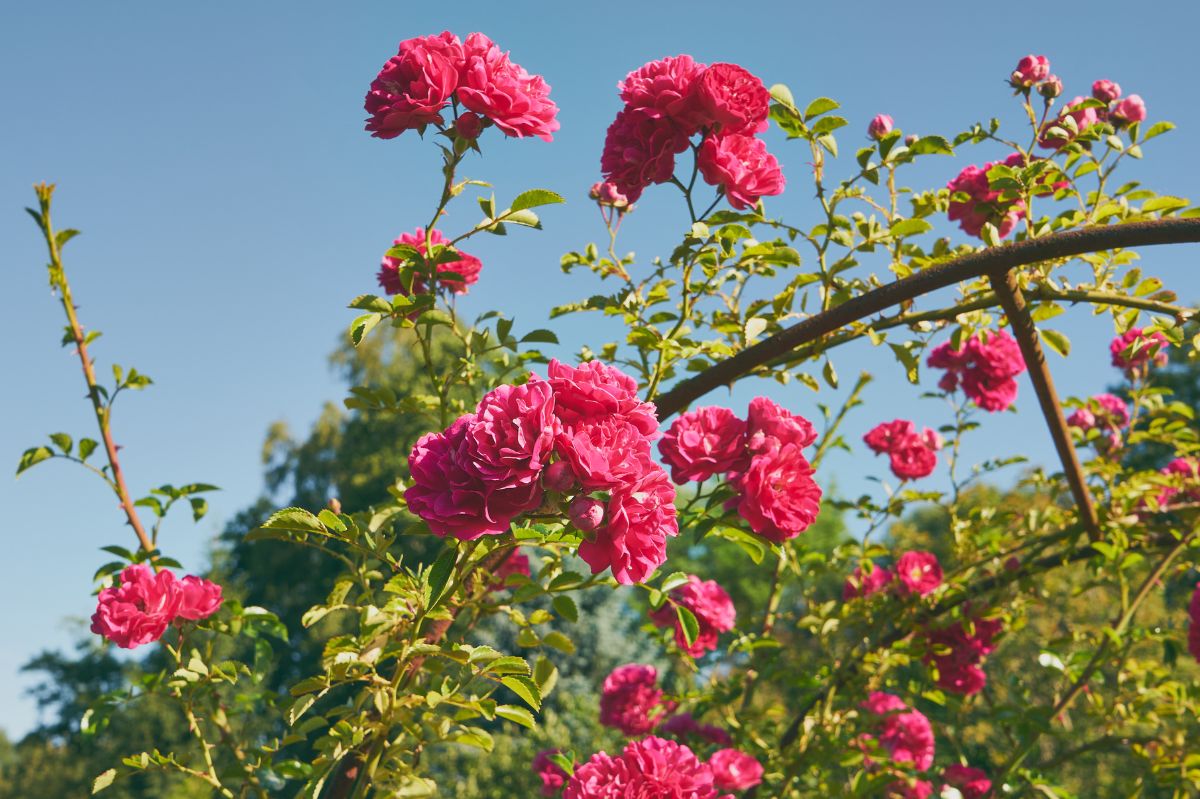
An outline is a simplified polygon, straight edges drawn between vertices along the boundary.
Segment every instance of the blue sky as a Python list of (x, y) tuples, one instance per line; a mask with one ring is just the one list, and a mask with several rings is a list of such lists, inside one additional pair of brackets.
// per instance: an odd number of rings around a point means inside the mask
[[(60, 313), (46, 287), (43, 250), (22, 206), (33, 203), (32, 183), (57, 181), (56, 222), (84, 231), (67, 249), (67, 265), (86, 325), (105, 333), (94, 349), (104, 375), (113, 359), (153, 376), (155, 387), (118, 403), (114, 427), (134, 492), (165, 482), (208, 481), (223, 487), (200, 526), (181, 516), (165, 526), (164, 546), (192, 569), (203, 569), (210, 537), (261, 489), (259, 451), (266, 425), (281, 418), (302, 432), (326, 402), (344, 393), (325, 361), (352, 316), (344, 302), (371, 288), (380, 253), (397, 233), (424, 223), (436, 198), (438, 161), (434, 146), (411, 135), (383, 143), (362, 132), (362, 98), (368, 83), (402, 38), (449, 29), (461, 35), (481, 29), (551, 83), (563, 126), (552, 144), (484, 138), (485, 159), (468, 162), (467, 174), (491, 181), (501, 200), (533, 185), (559, 191), (571, 201), (543, 213), (545, 228), (472, 243), (486, 270), (466, 304), (468, 312), (495, 307), (517, 317), (517, 330), (543, 326), (549, 306), (591, 293), (588, 281), (561, 276), (557, 257), (604, 235), (584, 194), (596, 175), (605, 128), (619, 106), (614, 85), (626, 72), (653, 58), (687, 51), (701, 61), (738, 61), (770, 83), (786, 82), (801, 103), (823, 94), (839, 99), (852, 126), (841, 132), (843, 152), (852, 153), (870, 116), (886, 111), (907, 131), (950, 134), (993, 115), (1020, 122), (1003, 80), (1020, 56), (1045, 52), (1072, 96), (1104, 76), (1145, 97), (1152, 120), (1171, 119), (1181, 129), (1155, 142), (1125, 174), (1165, 193), (1195, 196), (1196, 95), (1186, 57), (1200, 14), (1191, 3), (1166, 4), (1132, 20), (1128, 6), (1101, 2), (1067, 18), (1033, 8), (989, 20), (979, 4), (862, 2), (840, 13), (834, 3), (640, 3), (634, 12), (611, 4), (444, 4), (272, 2), (176, 5), (146, 2), (9, 4), (0, 15), (0, 96), (5, 104), (0, 165), (0, 369), (10, 377), (0, 432), (0, 466), (51, 432), (94, 433), (75, 360), (59, 345)], [(0, 728), (21, 735), (37, 718), (18, 667), (42, 648), (71, 646), (92, 608), (91, 578), (104, 544), (133, 542), (110, 495), (96, 479), (65, 464), (49, 463), (16, 480), (0, 478), (0, 502), (6, 517), (0, 664)], [(874, 421), (906, 415), (928, 425), (946, 422), (944, 408), (923, 400), (879, 354), (863, 346), (841, 352), (836, 363), (845, 380), (863, 368), (879, 375), (848, 430), (860, 434)], [(1112, 328), (1076, 308), (1058, 326), (1073, 337), (1078, 358), (1050, 357), (1063, 394), (1091, 394), (1113, 380), (1105, 349)], [(978, 459), (1019, 451), (1042, 463), (1054, 457), (1025, 383), (1020, 413), (992, 419), (967, 452)], [(626, 224), (621, 246), (643, 257), (665, 252), (687, 221), (676, 193), (650, 189)], [(806, 150), (772, 130), (766, 136), (790, 180), (788, 193), (768, 204), (771, 212), (802, 222), (813, 219)], [(1188, 299), (1199, 296), (1192, 248), (1146, 250), (1142, 266)], [(826, 476), (856, 495), (884, 465), (858, 454), (830, 458)], [(964, 165), (998, 155), (982, 149), (928, 162), (912, 175), (924, 187), (940, 186)], [(771, 394), (802, 414), (834, 398), (795, 386)], [(564, 344), (601, 344), (581, 321), (564, 330)], [(452, 227), (475, 223), (474, 203), (461, 202), (447, 220)], [(742, 409), (749, 388), (732, 399)]]

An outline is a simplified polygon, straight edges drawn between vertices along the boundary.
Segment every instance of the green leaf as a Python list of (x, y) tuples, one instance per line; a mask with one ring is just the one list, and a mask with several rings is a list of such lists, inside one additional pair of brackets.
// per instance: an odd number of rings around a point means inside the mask
[(461, 732), (455, 733), (447, 737), (446, 740), (475, 747), (488, 752), (492, 751), (494, 747), (494, 742), (492, 736), (484, 730), (476, 728), (471, 728)]
[(536, 724), (534, 717), (528, 710), (517, 706), (507, 705), (500, 705), (496, 707), (495, 712), (497, 716), (531, 729), (535, 728)]
[(49, 438), (65, 455), (70, 455), (73, 448), (73, 440), (71, 436), (65, 433), (58, 433), (50, 434)]
[(807, 120), (815, 116), (831, 111), (840, 107), (839, 103), (827, 97), (818, 97), (809, 103), (802, 116)]
[(546, 205), (564, 203), (564, 197), (554, 192), (543, 189), (531, 189), (520, 194), (514, 199), (511, 205), (512, 212)]
[(532, 210), (517, 210), (503, 214), (504, 222), (540, 229), (541, 227), (539, 218)]
[(1070, 342), (1067, 336), (1057, 331), (1045, 329), (1038, 329), (1041, 335), (1048, 345), (1061, 355), (1065, 357), (1069, 355), (1071, 346)]
[(86, 461), (98, 446), (98, 442), (89, 438), (82, 438), (78, 443), (78, 457), (82, 460)]
[(917, 140), (914, 144), (909, 147), (910, 152), (915, 155), (938, 154), (953, 155), (954, 151), (950, 143), (944, 138), (940, 136), (925, 136)]
[(193, 511), (193, 518), (194, 522), (198, 522), (207, 513), (208, 505), (207, 500), (201, 497), (193, 497), (188, 499)]
[(496, 659), (487, 664), (484, 671), (490, 673), (504, 675), (517, 675), (526, 676), (530, 674), (530, 668), (527, 662), (522, 658), (515, 656), (504, 656)]
[(261, 525), (259, 529), (280, 530), (314, 533), (327, 535), (328, 531), (316, 516), (304, 509), (296, 507), (289, 507), (276, 512)]
[(741, 547), (756, 565), (763, 561), (767, 548), (763, 541), (750, 533), (735, 527), (716, 526), (707, 534), (716, 536), (732, 542)]
[(573, 654), (576, 650), (575, 646), (571, 639), (561, 632), (555, 631), (551, 631), (542, 637), (542, 643), (566, 654)]
[(457, 549), (448, 546), (439, 556), (429, 570), (428, 581), (425, 587), (426, 599), (426, 607), (431, 608), (435, 606), (441, 598), (454, 568), (457, 556)]
[(366, 336), (382, 319), (383, 315), (379, 313), (367, 313), (356, 318), (351, 325), (350, 334), (352, 342), (355, 347), (359, 346)]
[(16, 474), (19, 475), (36, 464), (48, 459), (54, 457), (53, 451), (45, 446), (30, 448), (24, 452), (20, 459)]
[(699, 626), (698, 621), (692, 611), (680, 605), (678, 603), (675, 607), (677, 617), (687, 646), (690, 647), (694, 644), (699, 634)]
[(558, 344), (559, 340), (554, 332), (546, 329), (536, 329), (523, 336), (520, 340), (521, 343), (545, 343)]
[(354, 309), (365, 310), (388, 314), (392, 309), (389, 300), (374, 295), (364, 294), (356, 297), (352, 300), (348, 307)]
[(1152, 126), (1146, 133), (1142, 139), (1144, 141), (1151, 139), (1176, 128), (1173, 123), (1166, 121), (1160, 121)]
[(558, 678), (558, 672), (557, 668), (550, 659), (542, 655), (537, 659), (533, 672), (533, 678), (539, 690), (539, 695), (542, 697), (548, 696), (553, 690), (556, 685)]
[(566, 595), (560, 595), (555, 597), (552, 604), (556, 612), (565, 619), (573, 623), (578, 621), (578, 610), (576, 604), (572, 598)]
[(931, 224), (923, 218), (910, 218), (899, 221), (892, 225), (888, 232), (890, 236), (897, 238), (915, 235), (927, 232), (933, 229)]
[(98, 775), (93, 782), (92, 789), (92, 795), (98, 793), (112, 785), (116, 778), (118, 773), (116, 768), (111, 768)]
[(668, 592), (675, 588), (685, 584), (690, 580), (686, 573), (680, 571), (676, 571), (665, 578), (662, 582), (659, 591)]
[(501, 679), (502, 684), (508, 688), (535, 710), (540, 710), (541, 696), (538, 686), (531, 678), (523, 676), (506, 676)]

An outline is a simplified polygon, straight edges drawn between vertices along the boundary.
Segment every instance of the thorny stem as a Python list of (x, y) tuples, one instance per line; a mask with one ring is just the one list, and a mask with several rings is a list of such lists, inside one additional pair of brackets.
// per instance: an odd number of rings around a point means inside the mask
[(39, 201), (40, 213), (30, 212), (35, 218), (45, 237), (50, 260), (49, 268), (51, 285), (56, 289), (68, 321), (68, 327), (79, 357), (93, 410), (112, 476), (109, 483), (117, 495), (120, 505), (144, 552), (151, 553), (155, 548), (138, 515), (126, 483), (110, 428), (110, 417), (95, 376), (94, 364), (89, 355), (86, 338), (78, 318), (70, 287), (63, 267), (58, 233), (53, 229), (50, 213), (54, 184), (38, 184), (35, 188)]

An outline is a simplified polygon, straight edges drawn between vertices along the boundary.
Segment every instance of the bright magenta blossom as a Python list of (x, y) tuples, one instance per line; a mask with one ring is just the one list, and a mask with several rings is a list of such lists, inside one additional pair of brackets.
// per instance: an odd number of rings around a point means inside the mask
[(1021, 59), (1010, 77), (1010, 83), (1016, 88), (1028, 88), (1048, 77), (1050, 66), (1047, 57), (1042, 55), (1027, 55)]
[[(474, 256), (459, 251), (457, 260), (439, 263), (436, 270), (439, 276), (436, 283), (456, 294), (466, 294), (468, 286), (477, 282), (482, 268), (480, 260)], [(400, 270), (404, 263), (402, 259), (385, 255), (382, 260), (377, 282), (390, 295), (410, 293), (400, 274)], [(424, 256), (428, 256), (425, 229), (419, 227), (412, 233), (404, 233), (394, 240), (393, 245), (407, 245), (415, 248)], [(427, 294), (429, 289), (424, 276), (418, 273), (412, 279), (411, 294)], [(435, 228), (430, 236), (433, 245), (445, 245), (450, 242)]]
[(937, 385), (945, 391), (954, 391), (961, 385), (964, 391), (980, 408), (992, 412), (1004, 410), (1015, 401), (1018, 388), (1014, 378), (1026, 369), (1018, 344), (1006, 331), (989, 331), (986, 340), (977, 333), (957, 351), (949, 341), (934, 348), (927, 361), (929, 366), (947, 370)]
[(1106, 103), (1112, 103), (1121, 97), (1121, 89), (1119, 85), (1111, 80), (1102, 79), (1094, 82), (1092, 88), (1092, 97)]
[(679, 415), (659, 443), (659, 450), (664, 460), (671, 469), (672, 479), (680, 484), (690, 481), (701, 482), (715, 475), (743, 468), (748, 457), (746, 449), (747, 423), (727, 408), (708, 405)]
[(941, 449), (943, 442), (937, 432), (929, 428), (919, 432), (911, 421), (898, 419), (878, 425), (864, 436), (864, 442), (878, 454), (888, 453), (892, 471), (898, 477), (905, 480), (925, 477), (933, 472), (938, 462), (936, 452)]
[[(1015, 198), (1005, 198), (1001, 192), (991, 188), (987, 172), (998, 163), (1015, 168), (1024, 166), (1024, 159), (1020, 153), (1014, 153), (1002, 162), (986, 162), (982, 168), (974, 165), (967, 166), (946, 185), (951, 197), (948, 208), (948, 220), (959, 222), (961, 229), (969, 235), (980, 237), (985, 224), (990, 223), (995, 226), (1000, 237), (1006, 237), (1025, 215), (1026, 207), (1023, 200)], [(955, 199), (954, 195), (960, 193), (967, 195), (965, 199)]]
[[(671, 592), (671, 600), (650, 615), (655, 626), (675, 628), (675, 641), (680, 649), (693, 657), (699, 657), (707, 652), (716, 650), (719, 634), (733, 629), (736, 619), (736, 610), (728, 593), (715, 581), (703, 581), (695, 575), (689, 575), (688, 581)], [(692, 612), (699, 624), (699, 631), (694, 642), (689, 646), (675, 609), (676, 604)]]
[(1146, 106), (1140, 95), (1132, 94), (1116, 103), (1110, 113), (1111, 119), (1118, 125), (1145, 121), (1147, 114)]
[(809, 420), (797, 414), (792, 413), (768, 398), (759, 396), (749, 402), (747, 422), (748, 445), (751, 452), (758, 453), (779, 448), (790, 443), (801, 450), (816, 442), (817, 435), (815, 429)]
[(879, 592), (890, 586), (895, 578), (895, 573), (889, 569), (873, 564), (868, 573), (862, 565), (856, 567), (853, 575), (846, 580), (843, 587), (843, 600), (849, 600), (855, 598), (869, 596)]
[(926, 716), (918, 711), (910, 709), (898, 696), (882, 692), (873, 692), (860, 706), (874, 717), (874, 733), (882, 747), (896, 764), (910, 763), (922, 771), (929, 768), (933, 761), (935, 750), (935, 741), (931, 725)]
[(723, 133), (752, 135), (766, 130), (769, 108), (770, 94), (760, 79), (738, 65), (726, 63), (715, 63), (706, 68), (694, 87), (695, 102), (706, 118), (706, 122), (716, 127)]
[(508, 577), (512, 575), (522, 575), (526, 577), (531, 577), (531, 565), (528, 555), (518, 550), (514, 550), (493, 570), (492, 581), (489, 586), (493, 590), (499, 590), (504, 588)]
[(628, 110), (635, 111), (647, 118), (668, 120), (689, 136), (695, 133), (706, 120), (699, 110), (693, 87), (696, 80), (707, 71), (705, 65), (697, 62), (689, 55), (680, 55), (650, 62), (631, 72), (617, 86)]
[(1160, 367), (1167, 364), (1169, 342), (1160, 331), (1145, 333), (1143, 329), (1134, 327), (1114, 338), (1110, 344), (1111, 362), (1113, 366), (1121, 369), (1131, 376), (1136, 372), (1152, 365)]
[(869, 138), (878, 140), (884, 137), (894, 129), (894, 120), (890, 115), (884, 114), (879, 114), (872, 119), (868, 126), (868, 134)]
[[(1079, 97), (1074, 97), (1064, 108), (1057, 119), (1046, 122), (1042, 129), (1038, 142), (1040, 147), (1057, 150), (1065, 146), (1078, 135), (1101, 121), (1100, 109), (1092, 107), (1080, 107), (1089, 98)], [(1063, 120), (1068, 116), (1072, 118), (1077, 132), (1073, 133), (1065, 126)], [(1050, 127), (1057, 127), (1066, 134), (1067, 139), (1050, 132)]]
[(547, 368), (548, 378), (554, 390), (556, 399), (556, 411), (565, 429), (572, 429), (608, 418), (613, 418), (629, 422), (645, 436), (654, 439), (658, 437), (658, 422), (654, 405), (641, 400), (638, 395), (637, 382), (617, 368), (597, 361), (588, 361), (574, 368), (552, 359)]
[(936, 666), (938, 673), (937, 685), (945, 690), (958, 694), (969, 695), (979, 692), (986, 685), (986, 674), (980, 666), (983, 659), (995, 649), (994, 638), (1003, 628), (999, 619), (970, 618), (926, 634), (928, 651), (924, 660)]
[(188, 574), (179, 581), (181, 596), (178, 611), (178, 617), (185, 619), (195, 621), (204, 619), (215, 613), (223, 603), (223, 589), (220, 585), (203, 578)]
[(407, 130), (442, 122), (441, 113), (458, 85), (459, 73), (464, 61), (464, 52), (460, 40), (448, 31), (437, 35), (418, 37), (401, 42), (398, 54), (387, 62), (371, 85), (364, 106), (370, 115), (365, 127), (374, 137), (390, 139)]
[(584, 540), (579, 547), (579, 556), (597, 573), (609, 567), (618, 583), (628, 585), (643, 581), (666, 560), (666, 539), (679, 534), (675, 504), (675, 491), (665, 471), (650, 462), (645, 473), (634, 481), (612, 488), (605, 515), (607, 522), (596, 534), (594, 540)]
[(698, 154), (698, 169), (708, 184), (721, 187), (730, 203), (736, 209), (743, 210), (753, 207), (760, 197), (779, 195), (784, 191), (786, 182), (776, 158), (768, 152), (763, 141), (751, 135), (732, 133), (722, 133), (705, 137)]
[(173, 573), (165, 569), (155, 573), (147, 564), (131, 564), (122, 571), (118, 585), (101, 590), (91, 622), (91, 631), (108, 639), (122, 648), (131, 649), (158, 640), (176, 619), (199, 621), (216, 612), (222, 603), (222, 587), (202, 578), (190, 575), (178, 581)]
[(911, 551), (903, 554), (897, 561), (895, 571), (902, 593), (925, 596), (931, 593), (943, 583), (943, 572), (937, 557), (932, 553), (920, 551)]
[(718, 792), (713, 783), (713, 775), (708, 766), (697, 758), (687, 746), (652, 736), (628, 743), (620, 755), (614, 758), (600, 751), (587, 762), (577, 768), (567, 784), (563, 799), (717, 799)]
[(556, 796), (567, 780), (567, 773), (551, 758), (555, 755), (560, 754), (561, 750), (555, 748), (539, 751), (532, 762), (532, 768), (542, 781), (541, 794), (545, 797)]
[(761, 783), (764, 770), (762, 765), (752, 756), (731, 748), (717, 750), (709, 759), (708, 766), (712, 770), (714, 783), (718, 789), (734, 791), (746, 790)]
[(1117, 396), (1107, 393), (1102, 393), (1089, 399), (1086, 406), (1076, 409), (1067, 419), (1067, 424), (1085, 434), (1092, 429), (1098, 429), (1103, 435), (1097, 441), (1097, 447), (1112, 449), (1120, 447), (1122, 439), (1122, 432), (1130, 423), (1130, 414), (1127, 403)]
[(459, 74), (457, 96), (466, 108), (488, 118), (503, 132), (513, 137), (536, 136), (546, 141), (551, 141), (553, 132), (559, 129), (556, 104), (549, 99), (550, 87), (541, 76), (532, 75), (510, 59), (508, 53), (503, 51), (483, 33), (471, 33), (463, 45), (464, 59)]
[(675, 156), (688, 148), (689, 135), (686, 129), (677, 125), (669, 119), (656, 118), (628, 108), (619, 112), (609, 127), (601, 157), (601, 169), (606, 181), (610, 182), (631, 202), (636, 202), (648, 185), (669, 182), (675, 169)]
[(820, 510), (821, 490), (813, 478), (814, 470), (797, 446), (789, 443), (778, 449), (769, 450), (754, 456), (746, 470), (730, 481), (739, 495), (729, 502), (748, 523), (754, 532), (778, 543), (799, 535), (815, 521)]
[(629, 736), (642, 735), (653, 729), (670, 708), (663, 700), (663, 693), (657, 684), (657, 671), (653, 666), (638, 664), (628, 664), (614, 669), (604, 681), (600, 701), (600, 723), (615, 728)]
[(992, 784), (986, 773), (979, 769), (959, 764), (952, 764), (944, 769), (942, 773), (942, 779), (945, 784), (958, 790), (964, 799), (984, 799), (991, 789)]

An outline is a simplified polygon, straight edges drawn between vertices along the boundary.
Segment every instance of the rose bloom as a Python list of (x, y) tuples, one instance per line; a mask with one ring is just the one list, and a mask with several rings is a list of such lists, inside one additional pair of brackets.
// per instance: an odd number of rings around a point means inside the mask
[(892, 421), (879, 424), (866, 434), (863, 439), (869, 448), (877, 454), (887, 453), (899, 446), (907, 439), (917, 435), (914, 422), (897, 419)]
[(119, 585), (100, 590), (96, 610), (91, 619), (91, 631), (106, 638), (122, 648), (131, 649), (158, 640), (179, 614), (183, 599), (183, 592), (174, 575), (166, 569), (156, 573), (146, 564), (131, 564), (122, 571)]
[(653, 729), (668, 708), (663, 701), (663, 692), (657, 686), (657, 671), (653, 666), (638, 664), (626, 664), (615, 669), (605, 678), (600, 699), (600, 721), (603, 725), (615, 728), (629, 736), (641, 735)]
[(809, 420), (797, 414), (793, 414), (768, 398), (759, 396), (751, 400), (748, 407), (747, 430), (750, 450), (756, 453), (779, 448), (790, 443), (799, 449), (806, 448), (815, 442), (817, 435), (815, 429)]
[(821, 489), (813, 479), (814, 470), (796, 445), (788, 443), (777, 449), (766, 450), (753, 456), (745, 472), (736, 475), (729, 481), (738, 493), (726, 506), (735, 509), (747, 521), (754, 532), (776, 543), (781, 543), (800, 534), (815, 521), (820, 510)]
[(1107, 79), (1102, 79), (1094, 82), (1092, 86), (1092, 97), (1106, 103), (1111, 103), (1120, 98), (1121, 94), (1121, 87), (1116, 83)]
[(1199, 584), (1192, 594), (1189, 606), (1189, 618), (1188, 645), (1189, 651), (1196, 660), (1200, 663), (1200, 586)]
[(753, 207), (760, 197), (782, 194), (786, 182), (775, 157), (767, 151), (765, 143), (753, 136), (733, 133), (723, 133), (707, 136), (700, 146), (697, 163), (700, 173), (708, 184), (722, 187), (732, 207), (743, 210)]
[(890, 467), (894, 475), (902, 480), (913, 480), (929, 476), (937, 467), (938, 459), (935, 451), (928, 446), (925, 439), (919, 436), (913, 436), (889, 453), (889, 459)]
[(670, 717), (659, 725), (658, 730), (682, 739), (694, 736), (707, 742), (721, 746), (730, 746), (733, 740), (727, 731), (715, 725), (699, 723), (690, 713), (684, 712)]
[(1145, 121), (1147, 114), (1145, 103), (1139, 95), (1132, 94), (1116, 103), (1111, 112), (1111, 118), (1120, 124), (1127, 124)]
[(556, 796), (565, 783), (567, 778), (566, 772), (551, 757), (560, 754), (561, 750), (554, 748), (539, 751), (532, 762), (532, 770), (538, 775), (542, 782), (541, 793), (544, 797)]
[(894, 130), (894, 121), (892, 117), (886, 114), (879, 114), (872, 119), (868, 126), (868, 136), (873, 139), (877, 140), (881, 139)]
[(915, 779), (911, 782), (897, 781), (888, 786), (887, 799), (929, 799), (933, 793), (933, 786), (929, 781)]
[(1004, 331), (989, 331), (986, 342), (978, 333), (956, 351), (949, 341), (935, 348), (926, 361), (929, 366), (948, 370), (938, 384), (943, 391), (951, 392), (961, 386), (966, 394), (982, 409), (992, 412), (1004, 410), (1016, 400), (1017, 384), (1013, 378), (1026, 369), (1018, 343)]
[[(489, 505), (488, 488), (476, 471), (467, 444), (467, 437), (474, 414), (461, 416), (443, 432), (426, 434), (417, 441), (408, 459), (413, 483), (404, 493), (410, 511), (425, 521), (434, 535), (453, 536), (462, 540), (471, 540), (486, 534), (501, 534), (508, 531), (512, 517), (491, 515)], [(535, 482), (528, 487), (531, 502), (535, 493), (540, 494), (540, 489)]]
[(370, 115), (365, 127), (375, 137), (387, 139), (393, 138), (406, 130), (442, 122), (441, 112), (457, 86), (464, 55), (463, 47), (457, 37), (447, 31), (437, 35), (418, 37), (401, 42), (398, 54), (387, 62), (371, 85), (365, 101), (365, 109)]
[(628, 422), (649, 438), (658, 438), (658, 422), (654, 405), (640, 400), (637, 382), (618, 368), (592, 360), (573, 368), (552, 358), (547, 368), (548, 377), (555, 394), (556, 412), (565, 429), (572, 429), (596, 422), (608, 417), (614, 417)]
[(458, 98), (465, 107), (490, 119), (503, 132), (513, 137), (536, 136), (546, 141), (551, 141), (553, 132), (559, 129), (556, 104), (549, 99), (550, 87), (541, 76), (533, 75), (510, 60), (508, 53), (503, 52), (483, 33), (471, 33), (463, 45), (464, 60), (459, 72)]
[[(972, 165), (967, 166), (946, 185), (951, 197), (948, 208), (948, 220), (959, 222), (961, 229), (969, 235), (979, 237), (985, 224), (990, 223), (996, 227), (999, 237), (1006, 237), (1013, 229), (1018, 221), (1025, 216), (1026, 210), (1024, 201), (1020, 199), (1002, 199), (1002, 193), (992, 189), (986, 173), (998, 162), (986, 162), (982, 168)], [(1023, 166), (1023, 159), (1020, 153), (1013, 153), (1001, 164), (1015, 168)], [(953, 195), (961, 192), (969, 196), (965, 199), (954, 199)]]
[[(1039, 145), (1044, 148), (1058, 150), (1065, 146), (1074, 137), (1067, 128), (1062, 126), (1061, 120), (1067, 116), (1073, 117), (1078, 132), (1082, 133), (1100, 121), (1100, 116), (1095, 107), (1080, 108), (1079, 105), (1089, 98), (1074, 97), (1064, 108), (1057, 119), (1048, 121), (1044, 126), (1038, 141)], [(1048, 129), (1057, 125), (1071, 137), (1066, 139), (1050, 134)]]
[(587, 490), (605, 490), (637, 479), (647, 471), (651, 462), (649, 439), (630, 422), (616, 417), (602, 417), (599, 421), (568, 427), (556, 436), (555, 449), (570, 466), (576, 480)]
[(181, 618), (194, 621), (202, 620), (214, 614), (220, 607), (223, 601), (223, 591), (222, 586), (203, 578), (192, 575), (187, 575), (179, 581), (181, 597), (177, 615)]
[(980, 692), (986, 684), (986, 673), (979, 667), (984, 658), (995, 650), (993, 639), (1002, 630), (1002, 623), (999, 619), (970, 618), (927, 634), (927, 653), (924, 658), (925, 662), (934, 664), (938, 671), (937, 685), (945, 690), (962, 695), (970, 695)]
[(662, 738), (651, 736), (644, 739), (631, 741), (619, 756), (613, 757), (599, 751), (586, 763), (577, 768), (567, 785), (562, 799), (718, 799), (711, 769), (696, 757), (688, 747)]
[(1135, 372), (1152, 364), (1160, 367), (1166, 365), (1168, 358), (1167, 350), (1170, 346), (1169, 342), (1161, 332), (1157, 331), (1145, 334), (1142, 328), (1135, 327), (1114, 338), (1110, 344), (1111, 362), (1113, 366), (1122, 369), (1130, 376)]
[(948, 766), (943, 770), (941, 778), (945, 784), (958, 790), (964, 799), (983, 799), (991, 789), (992, 785), (985, 772), (979, 769), (959, 764), (953, 764)]
[(769, 111), (770, 94), (760, 79), (738, 65), (726, 63), (715, 63), (705, 69), (693, 88), (695, 103), (710, 121), (724, 134), (754, 134), (766, 130)]
[[(474, 256), (458, 251), (459, 259), (437, 264), (438, 284), (457, 294), (466, 294), (468, 286), (477, 282), (482, 268), (480, 260)], [(384, 255), (377, 280), (387, 294), (392, 295), (408, 292), (399, 271), (404, 264), (403, 259)], [(428, 256), (426, 245), (426, 230), (420, 226), (412, 233), (404, 233), (394, 240), (393, 245), (406, 245), (414, 247), (424, 256)], [(414, 295), (428, 293), (429, 289), (423, 276), (419, 273), (413, 276), (411, 290)], [(433, 245), (446, 245), (450, 242), (439, 230), (434, 229), (430, 237)], [(458, 277), (441, 277), (445, 273), (452, 273)]]
[(731, 748), (726, 748), (717, 751), (709, 757), (708, 765), (713, 774), (714, 783), (719, 790), (739, 791), (751, 788), (761, 783), (764, 770), (762, 765), (752, 756)]
[(873, 692), (860, 706), (876, 717), (875, 732), (880, 743), (895, 763), (912, 763), (916, 769), (922, 771), (929, 768), (933, 761), (935, 750), (935, 742), (932, 728), (927, 718), (920, 712), (909, 708), (899, 697), (882, 692)]
[(887, 453), (890, 457), (891, 469), (896, 476), (904, 480), (921, 478), (930, 475), (937, 466), (936, 451), (942, 447), (941, 437), (928, 427), (918, 434), (912, 421), (894, 420), (877, 426), (864, 436), (864, 442), (877, 454)]
[(607, 523), (590, 538), (580, 542), (578, 553), (595, 574), (609, 567), (618, 583), (628, 585), (643, 581), (666, 561), (666, 538), (679, 534), (675, 504), (675, 491), (665, 471), (648, 461), (645, 473), (635, 480), (615, 487), (611, 490), (606, 513)]
[(903, 554), (896, 563), (896, 573), (902, 593), (926, 596), (942, 584), (943, 573), (937, 558), (931, 553), (920, 551), (911, 551)]
[[(691, 657), (696, 658), (716, 649), (719, 635), (733, 629), (736, 619), (736, 610), (727, 592), (715, 581), (703, 581), (695, 575), (689, 575), (688, 582), (671, 591), (671, 600), (650, 615), (652, 620), (657, 627), (674, 627), (676, 644)], [(675, 609), (676, 604), (692, 612), (698, 623), (699, 631), (694, 642), (689, 647)]]
[(1047, 78), (1049, 74), (1050, 65), (1047, 57), (1040, 55), (1027, 55), (1020, 60), (1016, 68), (1011, 75), (1010, 82), (1014, 88), (1027, 88)]
[(664, 460), (671, 469), (672, 478), (678, 485), (690, 481), (702, 482), (713, 475), (743, 469), (746, 456), (746, 443), (747, 423), (725, 407), (707, 406), (679, 415), (659, 443), (659, 450)]
[(628, 109), (621, 110), (608, 128), (601, 158), (601, 169), (606, 181), (612, 182), (630, 202), (636, 202), (648, 185), (669, 182), (675, 170), (675, 156), (689, 148), (689, 132), (668, 118), (654, 118), (641, 111)]
[(687, 54), (652, 61), (631, 72), (618, 85), (621, 97), (629, 110), (637, 111), (651, 119), (667, 119), (674, 123), (689, 136), (697, 131), (704, 121), (692, 93), (693, 85), (705, 71), (705, 65), (695, 61)]
[[(466, 434), (467, 449), (477, 473), (486, 483), (490, 492), (497, 493), (538, 483), (541, 471), (548, 465), (553, 450), (558, 424), (554, 411), (554, 394), (549, 383), (535, 375), (522, 385), (501, 385), (489, 392), (480, 400)], [(528, 498), (517, 503), (524, 505)]]
[(895, 574), (887, 568), (872, 564), (871, 572), (865, 572), (862, 565), (857, 566), (852, 576), (846, 580), (843, 589), (843, 599), (848, 600), (859, 597), (870, 596), (883, 590), (890, 585), (895, 578)]
[(1173, 460), (1166, 466), (1161, 469), (1160, 473), (1168, 477), (1179, 477), (1185, 485), (1183, 489), (1172, 486), (1166, 486), (1161, 489), (1157, 499), (1160, 507), (1166, 508), (1170, 502), (1178, 497), (1182, 501), (1188, 503), (1200, 502), (1200, 461), (1190, 457), (1181, 457)]
[(1124, 400), (1111, 394), (1105, 393), (1092, 397), (1085, 406), (1075, 410), (1066, 420), (1069, 426), (1077, 429), (1084, 435), (1092, 429), (1099, 429), (1103, 435), (1094, 441), (1099, 449), (1120, 447), (1123, 432), (1130, 422), (1130, 415), (1128, 407)]

